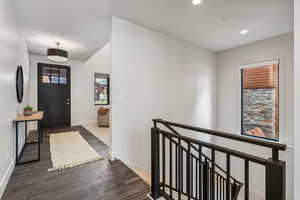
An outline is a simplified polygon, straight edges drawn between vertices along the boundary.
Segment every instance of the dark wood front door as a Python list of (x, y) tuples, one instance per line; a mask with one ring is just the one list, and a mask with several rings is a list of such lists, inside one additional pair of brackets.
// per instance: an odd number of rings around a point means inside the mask
[(70, 86), (71, 82), (70, 75), (70, 67), (66, 66), (57, 65), (41, 63), (38, 63), (38, 109), (45, 112), (44, 118), (42, 122), (42, 128), (53, 128), (66, 126), (70, 126), (71, 103), (70, 96)]

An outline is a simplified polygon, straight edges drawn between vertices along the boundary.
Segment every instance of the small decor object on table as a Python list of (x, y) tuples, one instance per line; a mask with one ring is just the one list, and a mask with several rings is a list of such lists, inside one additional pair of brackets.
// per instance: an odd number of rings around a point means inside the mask
[(23, 112), (24, 116), (32, 116), (34, 114), (33, 109), (33, 107), (32, 107), (28, 105), (29, 106), (24, 107), (24, 114)]

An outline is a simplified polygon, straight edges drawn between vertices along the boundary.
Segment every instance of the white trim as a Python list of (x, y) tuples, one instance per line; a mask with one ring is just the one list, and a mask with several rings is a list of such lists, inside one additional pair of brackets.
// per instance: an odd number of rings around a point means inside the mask
[(274, 64), (280, 64), (280, 62), (279, 58), (275, 58), (273, 59), (263, 60), (261, 61), (244, 64), (241, 65), (241, 69), (249, 68), (253, 68), (257, 67), (266, 66)]
[(287, 149), (286, 152), (290, 153), (294, 153), (294, 146), (292, 145), (287, 145)]
[[(149, 199), (154, 200), (150, 195), (151, 194), (150, 192), (147, 196)], [(164, 200), (166, 198), (163, 197), (161, 197), (157, 200)], [(183, 198), (183, 197), (182, 196), (182, 198)]]
[(150, 173), (144, 168), (138, 165), (128, 161), (122, 160), (123, 163), (129, 168), (133, 171), (142, 179), (148, 184), (151, 185), (151, 173)]
[(110, 157), (109, 160), (110, 162), (114, 162), (118, 160), (118, 158), (114, 157), (115, 158)]
[[(280, 97), (279, 104), (279, 134), (279, 141), (274, 141), (272, 142), (282, 143), (286, 144), (286, 135), (284, 129), (285, 131), (284, 114), (284, 106), (285, 104), (284, 99), (285, 95), (284, 84), (285, 64), (285, 61), (284, 56), (276, 56), (272, 58), (260, 59), (248, 62), (244, 62), (247, 64), (241, 64), (239, 68), (238, 67), (239, 85), (239, 90), (238, 95), (239, 101), (239, 111), (238, 120), (239, 134), (241, 134), (241, 88), (241, 69), (258, 67), (263, 66), (274, 64), (279, 64), (279, 99)], [(257, 139), (266, 140), (266, 139), (261, 138), (257, 138)]]
[(147, 196), (149, 199), (154, 200), (150, 195), (150, 192)]
[(12, 159), (9, 165), (9, 166), (6, 171), (0, 183), (0, 199), (1, 199), (3, 195), (9, 180), (14, 169), (15, 163), (14, 159)]

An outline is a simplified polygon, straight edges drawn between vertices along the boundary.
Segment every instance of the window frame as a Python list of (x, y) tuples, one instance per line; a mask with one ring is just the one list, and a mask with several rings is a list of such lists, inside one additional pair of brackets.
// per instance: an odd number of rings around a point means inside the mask
[[(94, 72), (94, 82), (93, 80), (94, 88), (94, 105), (97, 106), (105, 106), (110, 105), (110, 76), (109, 74)], [(96, 92), (95, 91), (96, 87), (95, 89), (96, 78), (100, 78), (107, 79), (107, 103), (96, 103)], [(101, 76), (103, 77), (100, 77)]]
[[(67, 73), (68, 73), (66, 68), (65, 68), (66, 66), (61, 65), (61, 66), (49, 64), (46, 66), (42, 66), (42, 73), (40, 78), (42, 79), (41, 82), (41, 84), (46, 84), (53, 85), (51, 84), (58, 85), (68, 85), (69, 81), (70, 81)], [(44, 82), (43, 77), (47, 75), (45, 75), (44, 74), (44, 68), (49, 68), (49, 75), (46, 76), (48, 76), (49, 80), (49, 82)], [(57, 69), (58, 71), (58, 73), (54, 75), (53, 75), (52, 71), (53, 69)], [(63, 84), (61, 81), (61, 77), (67, 78), (66, 79), (66, 80)], [(61, 75), (61, 71), (64, 70), (66, 71), (66, 73), (65, 75)], [(54, 82), (52, 78), (55, 77), (57, 78), (57, 82)]]
[[(285, 118), (284, 117), (284, 110), (283, 105), (285, 105), (284, 102), (284, 73), (283, 58), (278, 56), (279, 57), (268, 58), (270, 59), (258, 60), (250, 62), (246, 62), (246, 64), (241, 64), (238, 71), (239, 75), (239, 103), (240, 113), (238, 118), (239, 120), (238, 125), (239, 123), (239, 131), (242, 136), (255, 138), (258, 139), (272, 141), (272, 142), (285, 143), (285, 136), (284, 129), (285, 131), (284, 122)], [(270, 64), (278, 64), (279, 81), (278, 85), (279, 89), (279, 138), (277, 139), (267, 138), (246, 134), (244, 133), (242, 127), (243, 129), (243, 95), (242, 88), (243, 90), (242, 81), (242, 69), (261, 67), (268, 65), (272, 65)]]

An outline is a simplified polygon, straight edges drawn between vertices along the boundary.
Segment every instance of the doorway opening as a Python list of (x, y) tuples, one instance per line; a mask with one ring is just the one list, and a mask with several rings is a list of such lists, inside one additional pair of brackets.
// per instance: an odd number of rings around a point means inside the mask
[(110, 145), (111, 135), (111, 114), (110, 93), (110, 75), (106, 73), (101, 73), (95, 72), (94, 75), (94, 95), (95, 115), (96, 113), (94, 123), (83, 125), (87, 129), (93, 134), (101, 141), (107, 145), (108, 147), (112, 146)]

